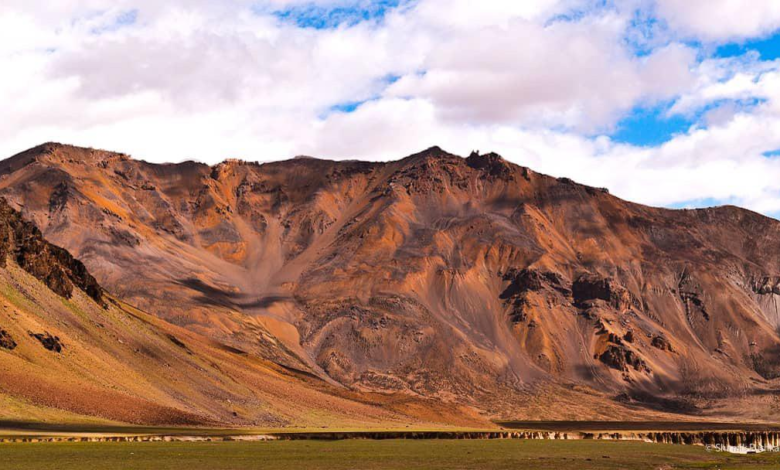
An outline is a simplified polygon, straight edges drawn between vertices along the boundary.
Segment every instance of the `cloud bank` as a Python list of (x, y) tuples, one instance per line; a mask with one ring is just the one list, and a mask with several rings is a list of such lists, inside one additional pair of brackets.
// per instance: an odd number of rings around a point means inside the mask
[[(754, 0), (748, 8), (736, 0), (545, 0), (472, 2), (464, 0), (187, 0), (95, 0), (40, 2), (5, 0), (0, 6), (0, 156), (6, 156), (48, 140), (124, 151), (153, 162), (193, 159), (214, 163), (230, 156), (267, 162), (303, 154), (326, 158), (395, 159), (435, 144), (462, 155), (475, 149), (497, 151), (510, 160), (550, 174), (610, 188), (617, 195), (641, 203), (679, 207), (732, 203), (777, 216), (780, 212), (780, 69), (770, 44), (780, 28), (780, 4), (772, 0)], [(726, 47), (737, 47), (738, 53), (723, 53)]]

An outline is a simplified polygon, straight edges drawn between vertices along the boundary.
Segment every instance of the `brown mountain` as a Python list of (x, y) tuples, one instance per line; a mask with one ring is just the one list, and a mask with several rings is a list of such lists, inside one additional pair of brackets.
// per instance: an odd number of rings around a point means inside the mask
[(0, 199), (0, 423), (24, 421), (189, 425), (318, 426), (359, 427), (416, 426), (436, 424), (484, 425), (484, 420), (467, 410), (445, 409), (435, 403), (422, 405), (414, 398), (389, 402), (382, 397), (360, 396), (174, 326), (129, 306), (104, 292), (84, 266), (63, 249), (48, 243), (36, 228)]
[(337, 162), (306, 158), (263, 164), (228, 161), (212, 167), (194, 162), (155, 165), (110, 152), (46, 143), (0, 163), (0, 192), (51, 240), (77, 255), (110, 293), (167, 321), (285, 369), (317, 376), (332, 393), (354, 393), (371, 403), (400, 399), (420, 400), (423, 408), (439, 403), (475, 408), (489, 418), (615, 418), (659, 416), (662, 412), (761, 419), (777, 418), (776, 379), (780, 374), (780, 296), (780, 222), (736, 207), (676, 211), (647, 207), (620, 200), (606, 191), (535, 173), (489, 153), (462, 158), (435, 148), (391, 163)]

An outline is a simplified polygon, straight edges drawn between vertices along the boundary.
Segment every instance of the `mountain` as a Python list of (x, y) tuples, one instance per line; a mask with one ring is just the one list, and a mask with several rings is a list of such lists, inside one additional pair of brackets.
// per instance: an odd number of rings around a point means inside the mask
[(440, 404), (478, 411), (485, 418), (602, 418), (653, 417), (668, 413), (748, 419), (776, 419), (780, 368), (780, 222), (736, 207), (675, 211), (634, 204), (564, 178), (554, 178), (514, 165), (491, 153), (460, 158), (436, 147), (391, 163), (306, 159), (260, 164), (232, 160), (213, 166), (191, 162), (157, 165), (117, 153), (48, 143), (0, 162), (0, 193), (48, 238), (80, 258), (99, 283), (119, 299), (204, 338), (246, 352), (248, 358), (310, 376), (313, 384), (351, 393), (376, 406), (380, 400), (414, 399), (424, 408)]
[(368, 404), (365, 399), (333, 386), (172, 325), (121, 302), (105, 292), (87, 270), (65, 250), (47, 242), (33, 223), (27, 222), (4, 201), (0, 199), (0, 421), (5, 422), (33, 421), (173, 425), (220, 425), (276, 427), (284, 426), (397, 427), (435, 423), (485, 424), (483, 420), (466, 410), (438, 410), (436, 405), (422, 407), (413, 400)]

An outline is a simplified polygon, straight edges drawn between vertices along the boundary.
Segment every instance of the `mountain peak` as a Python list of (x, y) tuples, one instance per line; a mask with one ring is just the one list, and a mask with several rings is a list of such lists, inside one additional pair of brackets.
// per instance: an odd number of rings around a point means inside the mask
[(432, 146), (420, 152), (411, 155), (403, 159), (404, 160), (436, 159), (458, 157), (444, 150), (438, 146)]

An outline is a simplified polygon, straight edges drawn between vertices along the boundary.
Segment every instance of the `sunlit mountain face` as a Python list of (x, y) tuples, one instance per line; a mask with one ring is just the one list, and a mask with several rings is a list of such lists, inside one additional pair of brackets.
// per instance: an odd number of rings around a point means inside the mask
[[(780, 221), (732, 205), (698, 210), (654, 208), (624, 201), (608, 191), (514, 165), (493, 152), (460, 157), (437, 147), (391, 162), (336, 161), (305, 158), (262, 164), (231, 160), (212, 166), (200, 163), (152, 164), (119, 153), (47, 143), (0, 162), (0, 194), (47, 238), (79, 258), (102, 287), (118, 299), (172, 324), (168, 349), (196, 351), (190, 343), (212, 345), (290, 377), (289, 389), (329, 394), (340, 412), (350, 414), (351, 399), (417, 422), (472, 423), (494, 419), (651, 419), (675, 412), (695, 416), (726, 416), (738, 403), (740, 418), (766, 419), (777, 373), (778, 317), (775, 306), (780, 278)], [(278, 409), (262, 419), (294, 422), (296, 414)], [(185, 408), (203, 418), (203, 409)]]

